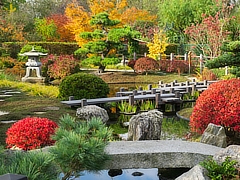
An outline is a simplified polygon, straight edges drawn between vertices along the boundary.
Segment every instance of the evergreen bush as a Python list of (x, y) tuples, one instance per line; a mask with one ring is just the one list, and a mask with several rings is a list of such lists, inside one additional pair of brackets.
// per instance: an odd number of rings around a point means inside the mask
[(106, 97), (110, 90), (108, 84), (103, 81), (102, 79), (97, 76), (92, 74), (82, 73), (78, 73), (68, 76), (66, 76), (61, 82), (59, 86), (59, 97), (63, 100), (68, 100), (70, 96), (74, 96), (75, 99), (83, 99), (83, 98), (87, 99), (102, 98)]
[(93, 118), (87, 122), (80, 122), (75, 119), (68, 114), (60, 118), (60, 127), (57, 129), (56, 134), (53, 138), (56, 140), (55, 146), (50, 149), (51, 154), (55, 157), (55, 162), (60, 168), (64, 176), (61, 180), (71, 179), (69, 178), (73, 176), (77, 177), (81, 175), (81, 171), (85, 170), (90, 171), (95, 171), (103, 169), (105, 161), (109, 159), (109, 155), (105, 152), (105, 148), (108, 142), (112, 135), (112, 131), (104, 125), (101, 119), (97, 118)]

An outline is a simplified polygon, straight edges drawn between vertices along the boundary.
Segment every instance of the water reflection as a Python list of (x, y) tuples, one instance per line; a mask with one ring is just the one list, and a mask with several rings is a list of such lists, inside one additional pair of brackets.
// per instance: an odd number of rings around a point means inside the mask
[[(97, 173), (90, 173), (86, 171), (84, 171), (82, 176), (74, 179), (76, 180), (171, 180), (175, 179), (181, 175), (189, 170), (189, 168), (176, 168), (168, 169), (170, 168), (163, 169), (155, 168), (151, 168), (149, 169), (118, 169), (104, 170), (100, 171)], [(63, 174), (59, 175), (62, 176), (62, 175)]]

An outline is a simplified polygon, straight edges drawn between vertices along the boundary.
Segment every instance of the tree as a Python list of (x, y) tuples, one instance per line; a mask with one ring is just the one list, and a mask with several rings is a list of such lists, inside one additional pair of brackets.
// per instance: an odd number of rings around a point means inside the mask
[(111, 55), (112, 52), (116, 53), (119, 52), (125, 54), (127, 53), (124, 47), (123, 43), (125, 39), (131, 39), (140, 37), (140, 33), (132, 30), (129, 26), (122, 28), (114, 28), (112, 29), (110, 28), (117, 25), (121, 22), (118, 20), (113, 20), (109, 19), (109, 15), (106, 13), (100, 13), (96, 15), (93, 15), (89, 25), (93, 26), (97, 26), (98, 29), (92, 32), (84, 32), (80, 34), (81, 38), (88, 40), (88, 43), (84, 44), (83, 47), (76, 51), (77, 54), (85, 55), (96, 54), (82, 61), (83, 64), (92, 64), (99, 67), (99, 72), (103, 72), (106, 65), (109, 64), (115, 64), (119, 62), (119, 59)]
[[(174, 23), (174, 27), (182, 32), (185, 28), (190, 26), (192, 23), (196, 24), (195, 20), (198, 20), (200, 23), (203, 18), (200, 16), (204, 13), (206, 14), (210, 13), (211, 15), (215, 14), (216, 11), (214, 10), (216, 6), (216, 4), (214, 0), (190, 0), (192, 1), (186, 0), (180, 0), (182, 1), (176, 0), (166, 0), (159, 4), (159, 12), (158, 14), (160, 18), (161, 16), (160, 26), (164, 27), (166, 23)], [(211, 7), (214, 7), (213, 11), (210, 11)]]
[(73, 42), (74, 40), (74, 35), (66, 28), (66, 24), (70, 21), (69, 20), (65, 15), (59, 14), (52, 14), (51, 16), (43, 18), (44, 19), (35, 19), (35, 24), (36, 30), (41, 38), (42, 36), (43, 41), (64, 42)]
[[(223, 0), (221, 4), (217, 4), (217, 6), (219, 6), (220, 11), (217, 12), (215, 16), (211, 16), (211, 15), (207, 16), (206, 14), (202, 14), (203, 19), (201, 23), (197, 23), (196, 25), (192, 24), (191, 27), (187, 27), (184, 31), (188, 35), (190, 40), (193, 44), (197, 44), (196, 49), (201, 51), (205, 56), (216, 57), (220, 55), (221, 54), (220, 47), (222, 42), (227, 39), (230, 33), (226, 28), (228, 24), (228, 22), (232, 20), (230, 17), (231, 10), (233, 7), (233, 5), (228, 6), (225, 0)], [(234, 18), (236, 17), (231, 17)]]
[(208, 60), (206, 65), (204, 65), (210, 69), (223, 67), (228, 66), (234, 66), (233, 70), (229, 71), (232, 73), (236, 75), (236, 77), (240, 77), (240, 41), (225, 41), (222, 46), (221, 49), (222, 51), (226, 52), (226, 53), (214, 59)]
[[(88, 42), (87, 40), (80, 37), (79, 36), (80, 33), (85, 32), (92, 32), (97, 28), (93, 26), (91, 27), (89, 24), (90, 19), (91, 21), (91, 16), (100, 13), (105, 13), (109, 14), (109, 18), (112, 19), (117, 19), (121, 21), (119, 22), (121, 23), (117, 24), (117, 27), (123, 27), (123, 25), (129, 25), (130, 22), (134, 22), (135, 19), (142, 20), (155, 20), (156, 16), (152, 16), (147, 12), (142, 10), (138, 10), (134, 9), (128, 11), (123, 10), (127, 7), (127, 0), (91, 0), (89, 3), (89, 9), (91, 10), (87, 10), (78, 4), (78, 2), (74, 1), (72, 2), (74, 3), (68, 4), (68, 5), (65, 12), (67, 17), (69, 17), (70, 21), (67, 26), (68, 29), (75, 35), (75, 39), (80, 47), (84, 44)], [(111, 28), (115, 28), (116, 27), (111, 27)]]
[(165, 56), (164, 52), (166, 51), (166, 47), (168, 46), (166, 35), (161, 31), (160, 33), (155, 33), (154, 36), (153, 43), (148, 43), (147, 45), (149, 48), (149, 53), (148, 57), (150, 57), (157, 60), (157, 58), (159, 55), (160, 52), (162, 56)]

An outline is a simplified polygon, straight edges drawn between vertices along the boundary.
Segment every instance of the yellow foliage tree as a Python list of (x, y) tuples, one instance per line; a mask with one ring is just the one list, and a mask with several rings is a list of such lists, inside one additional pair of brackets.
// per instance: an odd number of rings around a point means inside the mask
[(167, 39), (166, 34), (163, 33), (163, 31), (158, 32), (160, 33), (155, 33), (154, 36), (153, 43), (148, 43), (147, 45), (149, 48), (149, 52), (148, 57), (150, 57), (156, 59), (156, 57), (159, 57), (159, 53), (161, 53), (162, 56), (166, 56), (167, 55), (163, 53), (166, 51), (166, 47), (170, 44), (167, 43)]
[[(124, 25), (127, 25), (136, 20), (143, 20), (154, 21), (156, 18), (156, 16), (152, 16), (148, 14), (148, 12), (141, 10), (137, 10), (136, 8), (128, 9), (124, 11), (124, 8), (127, 7), (127, 0), (89, 0), (88, 4), (89, 4), (90, 11), (88, 12), (81, 6), (79, 6), (76, 0), (74, 0), (70, 5), (69, 3), (65, 11), (66, 16), (68, 16), (70, 20), (66, 27), (74, 34), (75, 34), (75, 39), (80, 47), (84, 44), (88, 42), (88, 40), (83, 39), (79, 37), (79, 34), (83, 32), (91, 32), (98, 27), (91, 27), (89, 24), (92, 15), (96, 15), (96, 14), (104, 12), (109, 14), (109, 18), (112, 19), (117, 19), (121, 21), (122, 22), (116, 26), (121, 27)], [(117, 28), (115, 27), (110, 27), (113, 28)]]

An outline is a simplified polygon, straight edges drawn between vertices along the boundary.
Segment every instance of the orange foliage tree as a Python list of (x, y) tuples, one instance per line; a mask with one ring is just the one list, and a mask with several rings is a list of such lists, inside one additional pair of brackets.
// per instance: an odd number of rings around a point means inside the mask
[(64, 14), (65, 15), (61, 14), (52, 14), (51, 16), (46, 18), (48, 22), (49, 22), (53, 21), (56, 27), (57, 27), (56, 32), (59, 35), (57, 39), (56, 37), (54, 40), (56, 42), (73, 42), (74, 40), (74, 35), (70, 30), (66, 28), (66, 25), (69, 21), (68, 17)]
[[(94, 26), (92, 28), (89, 24), (92, 15), (95, 15), (99, 13), (105, 13), (109, 14), (109, 18), (112, 19), (117, 19), (121, 21), (121, 23), (117, 25), (118, 27), (122, 27), (124, 25), (128, 25), (136, 20), (143, 20), (154, 21), (156, 18), (156, 16), (151, 16), (148, 12), (134, 8), (124, 10), (127, 6), (127, 0), (89, 0), (89, 5), (90, 11), (85, 10), (82, 6), (79, 6), (77, 2), (73, 0), (73, 3), (68, 4), (68, 5), (65, 11), (66, 16), (69, 17), (70, 21), (67, 26), (68, 29), (75, 35), (75, 39), (80, 47), (84, 44), (88, 42), (88, 40), (83, 39), (79, 37), (79, 34), (83, 32), (92, 32), (98, 27)], [(113, 27), (110, 28), (116, 28), (116, 26)]]

